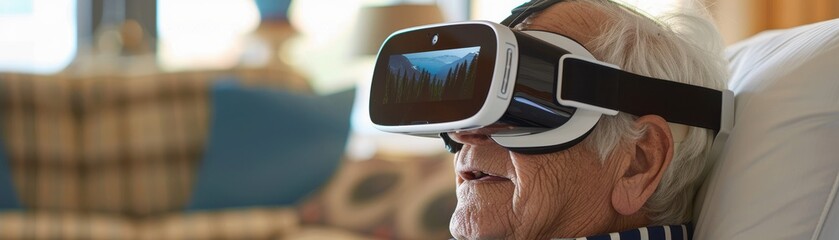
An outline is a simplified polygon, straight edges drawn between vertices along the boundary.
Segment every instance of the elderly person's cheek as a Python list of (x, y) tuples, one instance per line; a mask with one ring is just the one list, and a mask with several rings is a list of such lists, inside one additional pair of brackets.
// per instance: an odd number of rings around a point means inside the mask
[(523, 224), (516, 227), (516, 236), (530, 239), (555, 237), (561, 235), (551, 235), (558, 231), (566, 231), (561, 222), (564, 215), (563, 207), (567, 207), (570, 194), (575, 193), (574, 189), (579, 187), (575, 178), (577, 173), (573, 167), (563, 166), (576, 161), (580, 161), (579, 157), (571, 157), (570, 151), (563, 151), (558, 153), (535, 155), (528, 155), (516, 154), (511, 158), (516, 170), (516, 193), (513, 199), (513, 207), (517, 217), (523, 219)]
[[(516, 221), (517, 217), (513, 215), (512, 199), (515, 191), (515, 186), (510, 180), (500, 181), (465, 180), (459, 176), (457, 189), (458, 203), (450, 223), (450, 229), (453, 236), (459, 239), (494, 238), (504, 238), (514, 232), (514, 226), (519, 225)], [(456, 156), (456, 168), (464, 169), (479, 168), (487, 168), (499, 171), (507, 171), (510, 163), (507, 152), (502, 148), (494, 149), (490, 147), (478, 148), (467, 146)]]

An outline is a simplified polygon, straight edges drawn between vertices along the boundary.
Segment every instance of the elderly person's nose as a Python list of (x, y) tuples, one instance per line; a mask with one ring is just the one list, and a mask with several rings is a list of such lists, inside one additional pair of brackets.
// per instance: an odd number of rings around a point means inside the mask
[(490, 134), (477, 131), (473, 131), (471, 132), (463, 132), (449, 134), (454, 141), (467, 145), (486, 145), (493, 144), (494, 140), (488, 135)]

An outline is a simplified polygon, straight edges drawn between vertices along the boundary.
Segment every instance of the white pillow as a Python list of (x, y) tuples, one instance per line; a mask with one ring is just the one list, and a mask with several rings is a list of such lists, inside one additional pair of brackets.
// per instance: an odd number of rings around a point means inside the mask
[(694, 239), (839, 239), (839, 203), (836, 194), (839, 183), (839, 19), (790, 29), (767, 32), (729, 47), (726, 52), (730, 65), (732, 76), (728, 87), (736, 93), (736, 121), (728, 143), (698, 198), (697, 207), (701, 207)]

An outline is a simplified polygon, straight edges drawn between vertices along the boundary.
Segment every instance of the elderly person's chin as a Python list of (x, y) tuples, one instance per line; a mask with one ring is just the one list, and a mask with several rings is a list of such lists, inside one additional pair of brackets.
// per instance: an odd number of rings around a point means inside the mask
[(499, 239), (504, 238), (510, 235), (511, 231), (519, 222), (514, 216), (512, 209), (512, 195), (515, 187), (510, 180), (487, 180), (469, 181), (458, 186), (459, 203), (451, 221), (450, 229), (453, 235), (459, 239)]

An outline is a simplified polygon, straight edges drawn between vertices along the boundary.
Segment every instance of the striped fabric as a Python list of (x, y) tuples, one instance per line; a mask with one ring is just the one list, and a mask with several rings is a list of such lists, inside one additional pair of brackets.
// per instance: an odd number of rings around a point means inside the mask
[(666, 225), (660, 226), (645, 227), (619, 232), (607, 234), (588, 237), (565, 239), (559, 239), (562, 240), (636, 240), (688, 240), (692, 239), (692, 228), (688, 225)]

